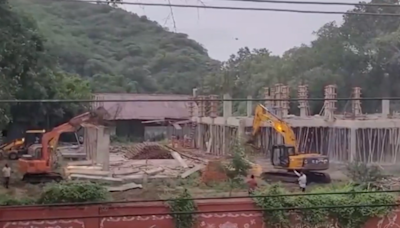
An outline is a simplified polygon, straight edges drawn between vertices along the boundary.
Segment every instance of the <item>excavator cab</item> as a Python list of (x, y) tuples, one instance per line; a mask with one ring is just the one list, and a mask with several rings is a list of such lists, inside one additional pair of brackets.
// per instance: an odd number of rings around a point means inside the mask
[(277, 167), (288, 168), (290, 165), (290, 156), (296, 155), (295, 154), (295, 147), (291, 146), (281, 145), (273, 145), (271, 151), (271, 161), (273, 165), (273, 166)]

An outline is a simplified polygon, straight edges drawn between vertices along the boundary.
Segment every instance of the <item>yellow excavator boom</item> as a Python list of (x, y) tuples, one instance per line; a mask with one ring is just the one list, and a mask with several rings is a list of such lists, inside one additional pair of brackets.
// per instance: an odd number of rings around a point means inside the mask
[[(297, 149), (297, 143), (294, 131), (293, 130), (290, 125), (275, 115), (271, 112), (264, 106), (262, 104), (258, 104), (256, 108), (255, 109), (255, 114), (253, 120), (253, 126), (252, 139), (254, 139), (258, 134), (263, 123), (264, 122), (269, 122), (276, 131), (283, 136), (285, 145), (296, 147)], [(297, 150), (296, 148), (296, 152), (297, 154)]]

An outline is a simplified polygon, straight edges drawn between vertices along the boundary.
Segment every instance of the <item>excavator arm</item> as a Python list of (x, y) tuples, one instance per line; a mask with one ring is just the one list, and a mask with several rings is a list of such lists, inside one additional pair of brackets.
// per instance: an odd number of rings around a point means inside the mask
[(104, 110), (99, 109), (94, 112), (87, 112), (83, 114), (77, 116), (73, 118), (68, 122), (60, 125), (54, 128), (49, 132), (45, 133), (42, 138), (41, 145), (42, 143), (42, 159), (50, 162), (50, 157), (49, 148), (50, 146), (55, 150), (57, 146), (59, 137), (63, 133), (70, 132), (74, 132), (80, 128), (83, 124), (88, 125), (92, 124), (95, 125), (104, 118)]
[(289, 146), (297, 147), (297, 143), (294, 131), (293, 130), (288, 123), (287, 123), (275, 115), (271, 112), (264, 106), (260, 104), (255, 108), (255, 113), (253, 121), (253, 128), (252, 137), (250, 141), (248, 142), (253, 142), (255, 138), (259, 133), (261, 127), (264, 122), (270, 122), (273, 128), (279, 133), (283, 136), (285, 144)]

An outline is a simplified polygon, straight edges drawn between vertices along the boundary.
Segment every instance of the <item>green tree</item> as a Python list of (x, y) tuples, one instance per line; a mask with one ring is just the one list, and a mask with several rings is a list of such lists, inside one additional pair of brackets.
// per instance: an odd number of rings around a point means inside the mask
[[(140, 16), (106, 4), (99, 5), (82, 2), (35, 0), (13, 0), (12, 4), (15, 8), (28, 14), (37, 21), (39, 28), (47, 39), (45, 44), (53, 57), (58, 58), (61, 69), (69, 73), (77, 74), (84, 78), (89, 80), (94, 91), (99, 92), (129, 92), (152, 93), (167, 93), (190, 94), (194, 87), (199, 87), (204, 81), (204, 77), (217, 68), (219, 63), (209, 58), (206, 49), (185, 34), (169, 32), (155, 22), (149, 20), (144, 16)], [(111, 83), (101, 83), (97, 80), (108, 81)], [(108, 3), (116, 3), (116, 0), (109, 0)]]
[[(352, 87), (358, 86), (363, 89), (363, 96), (373, 97), (390, 96), (400, 96), (398, 88), (400, 79), (397, 72), (400, 66), (400, 41), (400, 22), (394, 17), (384, 17), (349, 14), (344, 16), (344, 21), (341, 26), (333, 22), (327, 23), (314, 33), (317, 38), (308, 45), (303, 45), (290, 49), (281, 56), (274, 56), (264, 49), (250, 51), (247, 47), (240, 49), (236, 55), (232, 55), (230, 59), (223, 64), (221, 70), (206, 77), (206, 90), (215, 93), (219, 91), (229, 92), (235, 97), (244, 97), (248, 95), (261, 96), (261, 88), (265, 86), (271, 87), (276, 83), (283, 83), (292, 87), (292, 96), (294, 96), (299, 84), (309, 84), (310, 97), (323, 97), (323, 87), (328, 84), (337, 84), (339, 96), (350, 97)], [(372, 13), (389, 13), (400, 14), (400, 7), (379, 7), (367, 5), (356, 6), (351, 12)], [(365, 102), (362, 109), (367, 112), (375, 112), (380, 106), (380, 102)], [(322, 107), (322, 103), (311, 103), (312, 113), (317, 114)], [(398, 4), (398, 0), (374, 0), (370, 3)], [(243, 113), (245, 109), (244, 105), (235, 104), (236, 109)], [(346, 104), (339, 104), (340, 109)]]
[[(20, 12), (14, 10), (7, 1), (3, 0), (0, 3), (0, 75), (2, 79), (1, 91), (0, 95), (2, 99), (61, 99), (88, 98), (90, 95), (90, 89), (88, 84), (84, 82), (81, 78), (67, 74), (59, 70), (57, 63), (54, 59), (46, 50), (45, 41), (36, 26), (35, 21)], [(28, 121), (33, 125), (46, 122), (48, 118), (56, 117), (64, 119), (66, 113), (72, 114), (76, 112), (78, 108), (77, 105), (68, 105), (62, 106), (59, 104), (10, 104), (2, 106), (1, 110), (0, 124), (4, 124), (11, 120), (18, 121), (24, 120)]]

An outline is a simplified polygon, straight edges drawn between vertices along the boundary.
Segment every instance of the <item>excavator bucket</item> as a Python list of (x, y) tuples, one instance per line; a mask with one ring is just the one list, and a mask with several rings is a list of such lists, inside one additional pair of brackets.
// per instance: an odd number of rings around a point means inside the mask
[(92, 111), (91, 113), (92, 117), (93, 117), (98, 120), (101, 121), (108, 118), (109, 116), (109, 114), (107, 110), (103, 107), (98, 107), (97, 109)]

